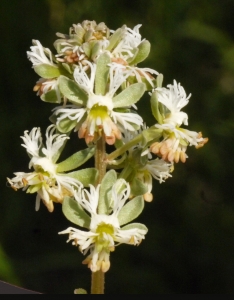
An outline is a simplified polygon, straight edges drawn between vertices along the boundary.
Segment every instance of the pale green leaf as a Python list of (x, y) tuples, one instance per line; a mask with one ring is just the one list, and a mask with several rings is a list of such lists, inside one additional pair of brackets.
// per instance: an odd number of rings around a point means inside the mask
[(148, 232), (148, 228), (143, 224), (139, 223), (132, 223), (130, 224), (129, 224), (121, 228), (121, 230), (128, 230), (135, 229), (142, 230), (146, 231), (146, 233)]
[(65, 197), (62, 204), (62, 209), (63, 213), (68, 220), (73, 223), (81, 227), (84, 227), (89, 229), (91, 220), (90, 216), (88, 215), (78, 203), (75, 199), (69, 197)]
[(144, 83), (137, 83), (130, 86), (124, 90), (119, 94), (113, 98), (113, 102), (114, 108), (117, 108), (130, 106), (137, 102), (142, 96), (144, 93), (146, 88)]
[(118, 216), (118, 218), (120, 226), (123, 225), (124, 225), (130, 222), (136, 218), (142, 213), (144, 206), (144, 200), (142, 196), (138, 196), (128, 202), (121, 210)]
[(95, 186), (97, 181), (98, 175), (98, 170), (94, 168), (87, 168), (85, 169), (84, 169), (76, 171), (69, 173), (66, 174), (66, 175), (75, 179), (81, 182), (85, 187), (89, 187), (89, 183), (90, 184)]
[(75, 104), (82, 105), (84, 105), (87, 101), (88, 97), (86, 93), (72, 80), (64, 76), (60, 76), (59, 81), (59, 87), (62, 94), (71, 102)]
[(57, 165), (57, 172), (64, 172), (76, 169), (77, 168), (83, 164), (93, 156), (95, 151), (95, 150), (94, 146), (93, 148), (88, 148), (80, 151), (74, 154), (62, 162)]
[(55, 78), (59, 77), (61, 74), (60, 69), (56, 66), (45, 64), (41, 64), (33, 67), (35, 71), (40, 77), (48, 79)]
[(105, 95), (106, 93), (107, 84), (109, 75), (109, 71), (110, 67), (107, 65), (111, 63), (111, 59), (108, 53), (104, 53), (100, 55), (97, 61), (97, 66), (95, 78), (95, 93), (98, 95)]
[(99, 204), (98, 209), (100, 214), (107, 214), (110, 207), (110, 202), (109, 204), (110, 198), (109, 193), (116, 182), (117, 180), (117, 173), (113, 170), (109, 170), (105, 175), (102, 181), (99, 194)]

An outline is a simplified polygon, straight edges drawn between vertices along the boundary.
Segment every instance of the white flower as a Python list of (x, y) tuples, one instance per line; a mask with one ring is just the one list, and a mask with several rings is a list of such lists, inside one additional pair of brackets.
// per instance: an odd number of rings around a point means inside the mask
[(187, 146), (195, 146), (197, 149), (202, 147), (208, 142), (208, 138), (203, 138), (201, 132), (198, 133), (194, 131), (190, 131), (182, 128), (178, 128), (172, 125), (169, 125), (166, 127), (162, 125), (157, 125), (158, 128), (163, 127), (161, 128), (165, 130), (164, 135), (164, 140), (160, 142), (156, 142), (151, 145), (150, 150), (153, 153), (158, 155), (166, 161), (173, 162), (173, 161), (177, 163), (180, 161), (184, 163), (188, 157), (186, 153)]
[[(104, 134), (107, 144), (114, 144), (116, 139), (121, 139), (121, 131), (127, 130), (134, 131), (135, 129), (134, 125), (139, 127), (142, 123), (142, 119), (137, 113), (123, 112), (118, 112), (114, 110), (114, 105), (112, 100), (117, 90), (129, 75), (129, 72), (122, 72), (122, 66), (115, 64), (111, 64), (110, 69), (110, 81), (106, 95), (97, 95), (94, 93), (94, 89), (96, 70), (96, 64), (92, 64), (87, 61), (87, 63), (90, 67), (90, 78), (87, 74), (85, 68), (81, 66), (76, 68), (74, 74), (75, 80), (78, 84), (88, 95), (88, 99), (86, 107), (77, 108), (77, 106), (71, 105), (64, 107), (55, 108), (55, 114), (58, 115), (57, 123), (66, 118), (77, 121), (76, 131), (79, 129), (79, 138), (85, 138), (87, 144), (88, 143), (96, 139), (101, 135)], [(85, 121), (82, 121), (84, 117)]]
[(168, 88), (156, 88), (155, 90), (157, 94), (158, 101), (164, 105), (164, 118), (163, 123), (166, 124), (174, 125), (175, 126), (188, 125), (188, 116), (186, 113), (182, 112), (181, 111), (182, 108), (187, 105), (191, 96), (191, 94), (187, 97), (186, 93), (183, 87), (174, 80), (174, 84), (172, 85), (168, 85)]
[(77, 188), (83, 185), (80, 182), (64, 174), (58, 173), (56, 162), (59, 156), (58, 152), (68, 138), (70, 138), (65, 135), (54, 134), (56, 128), (53, 124), (47, 128), (46, 135), (46, 147), (43, 147), (40, 128), (33, 128), (29, 134), (28, 131), (24, 131), (24, 136), (22, 138), (25, 143), (21, 145), (25, 148), (31, 159), (29, 163), (29, 169), (33, 168), (35, 172), (27, 173), (19, 172), (13, 173), (17, 176), (12, 179), (8, 178), (8, 182), (11, 184), (12, 188), (16, 190), (20, 189), (27, 190), (28, 193), (33, 193), (37, 192), (36, 203), (36, 210), (39, 210), (41, 199), (51, 213), (54, 209), (53, 202), (62, 202), (65, 195), (72, 195), (75, 186)]
[(130, 58), (134, 56), (133, 50), (139, 46), (142, 41), (141, 34), (139, 33), (139, 29), (142, 25), (140, 24), (131, 29), (125, 26), (125, 28), (123, 36), (121, 40), (112, 52), (113, 57), (118, 58), (120, 58), (126, 61)]
[(102, 215), (97, 213), (99, 198), (99, 194), (100, 184), (96, 189), (90, 185), (90, 192), (85, 190), (75, 193), (75, 197), (77, 201), (91, 216), (89, 231), (87, 232), (70, 227), (66, 230), (59, 233), (60, 234), (69, 234), (68, 242), (73, 240), (73, 245), (78, 246), (80, 251), (85, 254), (90, 250), (90, 255), (85, 259), (83, 263), (88, 265), (92, 272), (100, 271), (104, 272), (108, 271), (110, 267), (110, 262), (109, 257), (111, 252), (115, 250), (115, 246), (124, 243), (124, 244), (139, 245), (147, 232), (146, 226), (142, 225), (142, 229), (137, 228), (121, 229), (119, 223), (118, 216), (125, 203), (129, 197), (130, 193), (130, 188), (128, 183), (122, 179), (118, 179), (114, 185), (111, 192), (111, 200), (112, 214), (108, 215)]
[(155, 91), (157, 95), (158, 102), (162, 104), (162, 109), (161, 113), (163, 118), (161, 124), (156, 124), (155, 127), (163, 130), (163, 135), (164, 139), (162, 141), (153, 143), (150, 147), (150, 151), (160, 157), (164, 160), (168, 162), (174, 162), (178, 163), (180, 161), (184, 163), (188, 157), (186, 153), (187, 146), (194, 146), (198, 149), (208, 142), (208, 138), (203, 138), (201, 132), (197, 132), (184, 129), (180, 127), (183, 124), (188, 126), (188, 115), (180, 110), (188, 104), (191, 94), (187, 97), (186, 93), (183, 87), (174, 80), (174, 85), (168, 85), (168, 88), (156, 88)]
[(42, 64), (46, 64), (54, 66), (55, 65), (53, 62), (52, 54), (49, 48), (44, 48), (38, 40), (33, 40), (33, 44), (35, 45), (30, 47), (31, 51), (32, 52), (28, 51), (27, 53), (28, 59), (32, 62), (33, 66), (36, 66)]

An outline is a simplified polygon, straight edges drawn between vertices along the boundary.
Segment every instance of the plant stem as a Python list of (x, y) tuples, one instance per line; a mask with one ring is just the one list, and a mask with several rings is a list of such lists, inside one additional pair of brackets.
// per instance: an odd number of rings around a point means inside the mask
[(104, 294), (104, 289), (105, 275), (102, 271), (98, 271), (96, 272), (92, 272), (92, 281), (91, 290), (91, 294)]
[(99, 184), (103, 181), (102, 180), (106, 173), (106, 146), (105, 141), (103, 137), (101, 137), (97, 142), (96, 146), (95, 155), (95, 168), (99, 171), (99, 175), (97, 184)]
[[(106, 173), (106, 145), (105, 140), (102, 136), (97, 142), (96, 146), (95, 155), (95, 168), (99, 171), (99, 175), (97, 184), (101, 184), (102, 180)], [(105, 275), (102, 271), (98, 271), (96, 272), (92, 272), (91, 287), (91, 294), (104, 294)]]
[(134, 146), (142, 140), (142, 134), (140, 134), (138, 135), (129, 142), (124, 145), (116, 150), (109, 154), (106, 158), (107, 161), (111, 161), (113, 160), (124, 153), (128, 150)]

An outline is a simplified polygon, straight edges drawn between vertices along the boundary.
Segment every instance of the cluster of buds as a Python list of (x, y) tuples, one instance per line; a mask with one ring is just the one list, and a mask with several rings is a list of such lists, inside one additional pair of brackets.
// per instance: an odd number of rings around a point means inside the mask
[[(70, 227), (59, 234), (69, 234), (69, 239), (84, 254), (90, 253), (84, 261), (93, 272), (99, 271), (106, 272), (110, 267), (109, 253), (114, 251), (116, 244), (139, 245), (148, 231), (145, 225), (131, 222), (143, 212), (144, 203), (153, 201), (152, 188), (154, 179), (162, 183), (171, 176), (175, 163), (187, 161), (187, 146), (201, 147), (209, 141), (199, 133), (180, 127), (188, 124), (188, 115), (181, 110), (189, 101), (191, 95), (187, 96), (183, 87), (175, 81), (166, 87), (162, 87), (163, 75), (150, 68), (141, 68), (136, 65), (147, 58), (150, 52), (150, 42), (141, 38), (138, 25), (131, 29), (125, 25), (115, 31), (110, 29), (103, 23), (98, 24), (94, 21), (85, 21), (71, 27), (69, 34), (56, 34), (60, 38), (53, 43), (57, 53), (53, 54), (51, 50), (42, 46), (39, 41), (34, 40), (33, 45), (27, 55), (35, 71), (40, 77), (33, 89), (43, 101), (56, 105), (50, 118), (51, 123), (46, 132), (46, 142), (43, 144), (40, 128), (33, 128), (31, 132), (25, 131), (22, 145), (30, 156), (29, 169), (33, 169), (31, 173), (17, 172), (14, 178), (8, 178), (8, 182), (14, 190), (22, 189), (28, 193), (36, 193), (36, 211), (42, 201), (51, 213), (54, 209), (54, 203), (61, 203), (63, 212), (67, 219), (82, 229)], [(103, 163), (110, 169), (100, 182), (98, 168), (79, 168), (96, 153), (97, 142), (101, 139), (113, 148), (113, 152), (106, 155)], [(77, 132), (78, 138), (86, 140), (87, 148), (77, 152), (62, 162), (57, 162), (72, 132)], [(156, 123), (148, 127), (137, 111), (137, 103), (147, 91), (150, 105)]]

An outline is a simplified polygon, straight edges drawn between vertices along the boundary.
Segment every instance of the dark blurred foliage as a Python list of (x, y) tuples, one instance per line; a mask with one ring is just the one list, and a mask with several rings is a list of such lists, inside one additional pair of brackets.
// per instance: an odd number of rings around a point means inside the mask
[[(6, 177), (13, 177), (13, 171), (27, 171), (28, 159), (20, 139), (24, 131), (40, 125), (44, 130), (49, 124), (48, 118), (53, 107), (43, 102), (33, 93), (32, 89), (38, 77), (32, 69), (26, 55), (33, 39), (39, 39), (43, 45), (52, 49), (56, 31), (67, 33), (72, 23), (79, 23), (86, 19), (105, 22), (112, 30), (125, 24), (131, 27), (142, 23), (141, 34), (152, 43), (151, 55), (142, 65), (153, 68), (164, 74), (164, 85), (171, 83), (175, 79), (181, 83), (192, 97), (186, 111), (189, 115), (189, 130), (203, 131), (203, 136), (209, 136), (209, 142), (202, 150), (188, 149), (189, 158), (185, 164), (177, 164), (172, 178), (160, 185), (155, 181), (154, 200), (151, 204), (146, 204), (145, 210), (139, 220), (148, 226), (149, 232), (140, 247), (120, 246), (111, 256), (112, 266), (106, 277), (106, 294), (143, 294), (234, 293), (234, 180), (233, 175), (234, 161), (229, 152), (232, 151), (234, 123), (234, 37), (233, 24), (234, 0), (215, 1), (211, 0), (137, 0), (133, 1), (115, 0), (110, 1), (96, 0), (44, 0), (38, 1), (0, 0), (1, 53), (0, 58), (1, 73), (0, 92), (1, 145), (0, 150), (1, 164), (0, 193), (0, 280), (18, 284), (25, 288), (49, 294), (62, 293), (73, 293), (74, 289), (81, 287), (89, 290), (90, 282), (90, 270), (81, 264), (83, 257), (72, 244), (66, 245), (66, 236), (58, 236), (58, 232), (71, 225), (63, 216), (59, 204), (51, 215), (43, 205), (39, 212), (35, 212), (35, 195), (27, 195), (21, 191), (15, 192), (6, 186)], [(154, 121), (145, 103), (150, 98), (145, 97), (139, 105), (139, 110), (151, 126)], [(77, 141), (74, 135), (69, 144), (71, 149), (84, 142)]]

